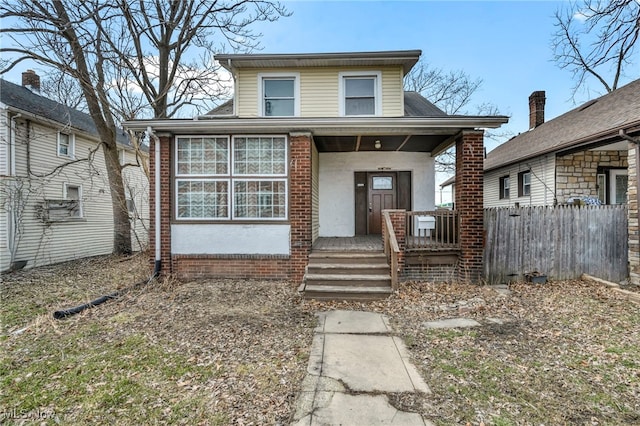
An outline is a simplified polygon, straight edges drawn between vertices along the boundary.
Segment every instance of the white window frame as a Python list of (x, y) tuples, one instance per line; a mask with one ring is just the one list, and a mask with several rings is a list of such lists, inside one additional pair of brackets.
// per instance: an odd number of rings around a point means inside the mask
[[(287, 220), (288, 216), (288, 208), (289, 188), (288, 183), (286, 178), (247, 178), (245, 174), (242, 178), (232, 179), (231, 192), (231, 209), (232, 219), (238, 221), (280, 221)], [(268, 182), (283, 182), (285, 194), (284, 199), (284, 207), (285, 213), (284, 218), (276, 217), (269, 218), (259, 217), (240, 217), (235, 215), (235, 182), (244, 182), (250, 182), (261, 181)]]
[[(500, 177), (499, 178), (499, 199), (510, 199), (511, 193), (511, 182), (510, 175), (505, 175)], [(508, 192), (508, 195), (505, 194)]]
[(123, 166), (126, 162), (126, 153), (125, 149), (118, 149), (119, 164)]
[[(204, 178), (195, 177), (191, 178), (175, 178), (175, 195), (174, 199), (175, 215), (176, 220), (183, 221), (225, 221), (231, 219), (231, 208), (233, 207), (231, 198), (232, 194), (231, 179), (225, 178)], [(188, 182), (227, 182), (227, 201), (226, 205), (227, 209), (227, 215), (223, 217), (179, 217), (178, 188), (178, 183), (183, 181)]]
[[(57, 156), (67, 158), (74, 158), (75, 154), (75, 134), (59, 131), (57, 134)], [(61, 153), (61, 135), (66, 135), (68, 138), (68, 145), (67, 154)]]
[[(207, 177), (226, 176), (230, 175), (232, 166), (231, 161), (232, 161), (231, 146), (231, 138), (227, 135), (177, 135), (174, 140), (174, 157), (175, 177)], [(208, 138), (221, 139), (226, 139), (227, 143), (227, 173), (212, 173), (191, 174), (179, 173), (178, 168), (178, 139), (182, 138), (199, 138), (204, 139)]]
[[(257, 177), (262, 177), (267, 179), (288, 176), (288, 158), (289, 152), (288, 143), (288, 139), (286, 135), (233, 135), (231, 139), (229, 159), (231, 163), (231, 175), (244, 178)], [(284, 173), (278, 174), (261, 175), (257, 174), (246, 174), (240, 173), (235, 170), (235, 140), (239, 138), (284, 138), (285, 148), (285, 165)]]
[(83, 203), (83, 194), (82, 185), (67, 183), (69, 182), (65, 182), (63, 186), (63, 200), (72, 200), (68, 196), (69, 188), (77, 188), (78, 192), (78, 206), (79, 216), (70, 216), (70, 219), (80, 219), (84, 218)]
[[(609, 203), (613, 205), (616, 204), (620, 204), (616, 198), (616, 176), (627, 176), (628, 178), (628, 173), (627, 169), (609, 169), (609, 196), (610, 198)], [(627, 189), (628, 192), (628, 186)]]
[[(531, 180), (532, 174), (531, 170), (527, 170), (518, 173), (518, 197), (531, 197)], [(525, 177), (528, 177), (528, 182), (525, 182)]]
[(293, 79), (294, 83), (294, 112), (293, 117), (297, 117), (300, 116), (300, 72), (279, 72), (277, 73), (258, 73), (257, 79), (258, 93), (258, 115), (261, 117), (276, 118), (289, 117), (291, 116), (267, 116), (264, 109), (264, 80), (273, 79)]
[[(365, 117), (382, 116), (382, 71), (350, 71), (348, 72), (339, 72), (339, 116), (354, 117)], [(354, 77), (370, 78), (374, 78), (374, 114), (370, 115), (347, 115), (346, 112), (345, 101), (346, 103), (345, 94), (346, 96), (345, 80), (349, 78), (356, 78)]]

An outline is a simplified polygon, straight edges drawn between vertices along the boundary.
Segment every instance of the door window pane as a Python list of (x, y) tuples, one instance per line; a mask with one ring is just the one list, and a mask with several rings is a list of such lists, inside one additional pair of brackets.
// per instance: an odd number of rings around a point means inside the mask
[(372, 177), (372, 189), (377, 190), (392, 190), (393, 188), (393, 180), (391, 176), (376, 176)]

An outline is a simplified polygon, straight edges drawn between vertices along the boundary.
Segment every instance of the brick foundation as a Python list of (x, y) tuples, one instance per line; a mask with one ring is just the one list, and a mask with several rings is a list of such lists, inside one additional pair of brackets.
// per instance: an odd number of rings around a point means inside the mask
[(273, 255), (269, 256), (249, 255), (174, 255), (172, 259), (172, 269), (175, 275), (182, 279), (217, 278), (258, 279), (270, 279), (289, 280), (290, 257)]

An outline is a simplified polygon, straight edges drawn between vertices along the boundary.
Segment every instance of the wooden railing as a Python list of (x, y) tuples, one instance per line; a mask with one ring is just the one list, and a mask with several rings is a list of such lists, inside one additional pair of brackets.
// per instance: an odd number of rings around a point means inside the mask
[(457, 211), (444, 209), (433, 211), (408, 211), (406, 214), (406, 250), (430, 250), (434, 251), (443, 250), (455, 250), (459, 249), (459, 216)]
[(382, 211), (383, 216), (384, 226), (383, 241), (385, 254), (390, 264), (392, 289), (396, 290), (398, 286), (398, 273), (399, 265), (398, 258), (400, 254), (400, 251), (391, 219), (389, 213), (385, 211)]

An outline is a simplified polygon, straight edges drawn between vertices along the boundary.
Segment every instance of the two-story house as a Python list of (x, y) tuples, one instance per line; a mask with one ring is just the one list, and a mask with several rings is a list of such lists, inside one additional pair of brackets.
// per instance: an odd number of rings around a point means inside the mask
[[(420, 50), (400, 51), (305, 54), (220, 54), (215, 57), (234, 77), (235, 89), (232, 101), (204, 116), (193, 119), (142, 120), (125, 123), (128, 129), (151, 132), (151, 195), (152, 223), (151, 243), (155, 250), (155, 260), (163, 272), (185, 277), (246, 277), (277, 278), (301, 282), (314, 251), (323, 243), (342, 242), (358, 251), (357, 241), (372, 241), (382, 250), (381, 235), (394, 230), (401, 250), (407, 247), (406, 229), (419, 220), (408, 216), (411, 211), (433, 211), (435, 198), (434, 156), (453, 145), (457, 147), (458, 177), (470, 189), (457, 191), (456, 231), (463, 230), (455, 240), (459, 270), (476, 277), (482, 271), (482, 198), (477, 196), (482, 190), (483, 128), (497, 128), (508, 120), (504, 117), (449, 116), (419, 95), (403, 91), (403, 78), (420, 58)], [(392, 230), (382, 224), (385, 210), (398, 214)], [(407, 272), (401, 255), (400, 274)], [(434, 218), (425, 226), (433, 231)], [(338, 275), (330, 270), (325, 275)]]
[[(113, 211), (104, 157), (95, 126), (90, 116), (40, 95), (40, 79), (34, 71), (30, 70), (22, 74), (22, 86), (0, 79), (0, 271), (44, 265), (92, 256), (110, 254), (113, 250)], [(123, 168), (128, 208), (130, 212), (133, 248), (137, 250), (147, 245), (148, 229), (148, 180), (138, 161), (147, 161), (146, 155), (139, 159), (123, 130), (118, 136), (121, 165), (131, 164)]]

